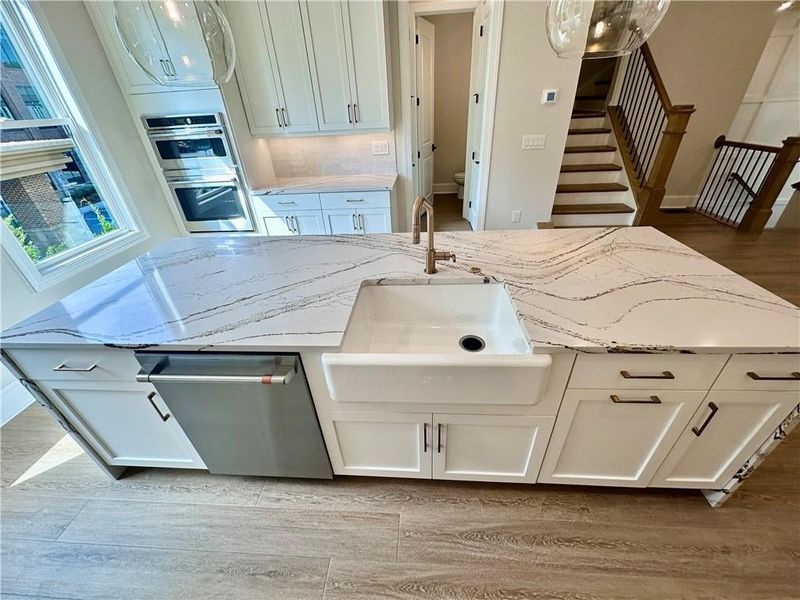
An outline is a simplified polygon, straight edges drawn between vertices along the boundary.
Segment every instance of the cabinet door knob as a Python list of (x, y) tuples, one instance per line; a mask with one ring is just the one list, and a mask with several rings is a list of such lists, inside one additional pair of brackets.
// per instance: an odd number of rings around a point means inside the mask
[(151, 392), (146, 396), (151, 405), (163, 422), (166, 422), (171, 416), (168, 412), (165, 416), (155, 403), (153, 398), (156, 396), (156, 392)]
[(710, 412), (700, 427), (692, 427), (692, 431), (696, 436), (700, 436), (716, 414), (718, 410), (718, 406), (713, 402), (709, 402), (708, 407), (710, 408)]

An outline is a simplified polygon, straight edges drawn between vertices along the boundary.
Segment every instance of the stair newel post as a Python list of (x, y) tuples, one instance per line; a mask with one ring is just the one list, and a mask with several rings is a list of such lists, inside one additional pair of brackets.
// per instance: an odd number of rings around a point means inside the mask
[(752, 203), (748, 208), (736, 230), (749, 233), (759, 232), (763, 230), (772, 213), (772, 208), (780, 192), (784, 186), (800, 156), (800, 137), (789, 137), (783, 140), (782, 146)]
[(641, 202), (634, 221), (634, 225), (642, 225), (653, 224), (657, 222), (661, 204), (665, 194), (665, 186), (679, 147), (683, 137), (686, 132), (689, 119), (695, 109), (693, 105), (672, 105), (668, 112), (666, 126), (664, 130), (646, 182), (642, 189)]

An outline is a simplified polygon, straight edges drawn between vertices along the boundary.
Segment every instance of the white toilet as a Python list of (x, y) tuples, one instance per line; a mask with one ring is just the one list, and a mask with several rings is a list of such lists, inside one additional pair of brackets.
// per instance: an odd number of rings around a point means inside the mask
[(457, 185), (457, 199), (463, 199), (464, 195), (464, 186), (465, 172), (459, 172), (454, 174), (454, 180)]

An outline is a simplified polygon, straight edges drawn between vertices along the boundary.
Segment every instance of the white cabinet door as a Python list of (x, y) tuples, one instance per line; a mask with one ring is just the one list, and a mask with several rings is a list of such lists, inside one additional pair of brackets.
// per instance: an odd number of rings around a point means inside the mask
[(586, 390), (568, 389), (563, 399), (539, 477), (538, 482), (638, 487), (646, 486), (706, 395), (705, 391), (625, 390)]
[(268, 236), (290, 236), (297, 235), (294, 230), (294, 226), (290, 214), (275, 215), (274, 216), (262, 217)]
[(283, 98), (274, 76), (267, 39), (269, 28), (266, 22), (266, 11), (261, 3), (253, 2), (226, 2), (222, 4), (226, 11), (236, 44), (237, 54), (235, 71), (251, 133), (255, 135), (274, 134), (283, 132), (280, 110), (283, 105)]
[(798, 394), (794, 392), (712, 391), (707, 396), (651, 481), (650, 487), (663, 487), (717, 489), (726, 483), (767, 438), (798, 403)]
[(321, 415), (320, 421), (326, 440), (334, 473), (338, 475), (363, 475), (393, 477), (431, 478), (431, 413), (393, 413), (346, 411), (336, 411), (327, 416)]
[(535, 483), (545, 452), (555, 418), (549, 417), (435, 414), (433, 420), (433, 439), (432, 443), (433, 475), (434, 479), (518, 482)]
[(321, 211), (299, 211), (292, 214), (296, 234), (301, 235), (324, 235), (327, 233), (323, 216)]
[(168, 56), (168, 62), (165, 66), (171, 73), (171, 78), (189, 81), (198, 86), (205, 86), (214, 85), (213, 71), (198, 14), (192, 7), (184, 11), (185, 15), (176, 22), (164, 3), (162, 6), (149, 5), (161, 38), (164, 43)]
[(355, 129), (389, 129), (389, 111), (388, 84), (383, 5), (380, 0), (354, 1), (342, 2), (348, 51), (350, 83), (354, 125)]
[(42, 385), (49, 396), (70, 421), (110, 465), (186, 468), (206, 468), (181, 428), (153, 387), (146, 384), (124, 382), (42, 381)]
[(358, 211), (357, 221), (360, 226), (360, 232), (368, 234), (375, 233), (391, 233), (391, 220), (390, 209), (364, 209)]
[(336, 209), (323, 211), (326, 226), (329, 233), (333, 235), (342, 235), (357, 234), (361, 233), (357, 211), (346, 209)]
[(348, 130), (354, 127), (354, 121), (349, 79), (343, 12), (341, 2), (326, 0), (312, 0), (302, 4), (305, 15), (306, 44), (311, 68), (311, 78), (316, 100), (317, 116), (320, 130)]
[(299, 1), (268, 1), (261, 6), (265, 12), (264, 29), (271, 52), (273, 71), (278, 88), (282, 91), (283, 102), (280, 108), (283, 133), (297, 133), (317, 131), (318, 127), (309, 65), (304, 38), (303, 25)]

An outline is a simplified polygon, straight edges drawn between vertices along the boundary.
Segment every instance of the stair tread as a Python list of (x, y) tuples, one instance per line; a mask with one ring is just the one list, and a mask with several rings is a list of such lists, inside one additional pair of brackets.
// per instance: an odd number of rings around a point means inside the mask
[(625, 213), (636, 212), (633, 208), (622, 203), (583, 203), (581, 204), (572, 204), (566, 205), (554, 204), (552, 211), (552, 215), (596, 214)]
[(571, 154), (578, 153), (609, 152), (612, 152), (616, 151), (616, 147), (611, 145), (588, 145), (586, 146), (567, 146), (565, 149), (565, 153)]
[(621, 171), (623, 166), (611, 163), (598, 163), (596, 164), (565, 164), (560, 167), (560, 172), (565, 173), (588, 172), (615, 171)]
[(586, 110), (584, 111), (572, 112), (572, 119), (593, 118), (599, 118), (605, 116), (605, 112), (597, 110)]
[(619, 192), (628, 190), (628, 187), (619, 183), (584, 183), (580, 184), (559, 184), (556, 189), (556, 193), (576, 193), (599, 192)]
[(567, 131), (569, 135), (579, 135), (602, 134), (606, 134), (611, 133), (611, 129), (606, 127), (597, 127), (593, 128), (571, 128)]

